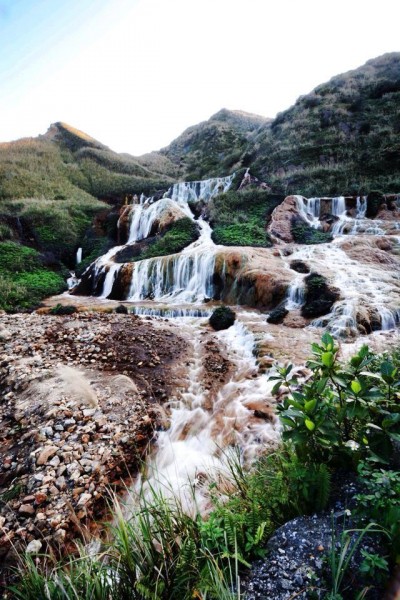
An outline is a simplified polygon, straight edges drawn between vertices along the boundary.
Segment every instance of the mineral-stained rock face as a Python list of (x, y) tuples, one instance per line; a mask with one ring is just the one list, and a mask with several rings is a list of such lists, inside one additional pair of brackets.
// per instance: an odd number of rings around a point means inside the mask
[(285, 267), (280, 257), (275, 256), (270, 249), (248, 248), (230, 248), (218, 253), (215, 268), (215, 285), (217, 297), (227, 303), (245, 305), (263, 308), (269, 310), (276, 307), (286, 296), (287, 288), (292, 276), (290, 272)]
[(174, 222), (188, 216), (176, 203), (166, 197), (157, 203), (157, 210), (154, 210), (156, 205), (152, 204), (143, 205), (135, 204), (122, 207), (118, 225), (119, 235), (119, 244), (127, 243), (129, 236), (132, 218), (134, 220), (136, 211), (141, 211), (144, 219), (150, 218), (150, 213), (153, 213), (151, 219), (150, 226), (150, 230), (146, 236), (156, 235), (164, 231)]
[(291, 230), (293, 218), (300, 219), (297, 206), (296, 196), (288, 196), (279, 206), (275, 208), (271, 216), (271, 221), (268, 227), (268, 232), (270, 235), (277, 243), (282, 242), (290, 243), (294, 242)]

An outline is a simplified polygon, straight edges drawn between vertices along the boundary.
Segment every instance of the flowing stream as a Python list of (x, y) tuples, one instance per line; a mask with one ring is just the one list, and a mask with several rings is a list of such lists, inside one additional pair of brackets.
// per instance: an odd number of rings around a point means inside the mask
[[(227, 474), (226, 449), (235, 446), (239, 448), (241, 461), (250, 463), (262, 448), (275, 448), (280, 438), (279, 424), (270, 411), (272, 386), (255, 356), (255, 350), (273, 344), (279, 347), (278, 335), (289, 336), (289, 345), (295, 345), (300, 333), (288, 328), (282, 334), (267, 323), (265, 313), (237, 308), (237, 321), (228, 330), (212, 334), (204, 326), (212, 310), (206, 303), (213, 297), (216, 256), (224, 247), (213, 244), (211, 226), (202, 218), (195, 218), (189, 203), (200, 201), (205, 204), (217, 194), (230, 188), (234, 176), (197, 182), (181, 182), (171, 187), (159, 201), (141, 196), (140, 202), (126, 208), (130, 216), (128, 240), (125, 245), (114, 247), (91, 266), (95, 281), (103, 280), (99, 297), (105, 299), (111, 295), (123, 264), (114, 261), (118, 252), (150, 236), (166, 211), (174, 211), (195, 221), (199, 229), (199, 238), (178, 254), (139, 261), (130, 265), (128, 294), (124, 300), (134, 304), (132, 311), (140, 315), (180, 320), (180, 332), (190, 341), (192, 349), (187, 363), (186, 382), (169, 402), (170, 424), (168, 430), (159, 433), (156, 445), (147, 463), (145, 480), (135, 485), (150, 495), (152, 489), (161, 490), (164, 495), (179, 496), (187, 513), (199, 510), (205, 514), (210, 507), (208, 484), (219, 472)], [(395, 269), (377, 262), (352, 258), (346, 245), (354, 240), (390, 235), (390, 244), (399, 244), (399, 222), (366, 219), (367, 199), (359, 196), (350, 208), (345, 197), (307, 199), (296, 196), (298, 212), (309, 225), (318, 229), (323, 227), (322, 210), (327, 211), (332, 221), (331, 231), (334, 237), (332, 243), (309, 246), (294, 245), (289, 252), (281, 252), (281, 260), (291, 278), (284, 306), (289, 311), (299, 311), (305, 301), (305, 274), (293, 271), (290, 266), (291, 260), (306, 263), (309, 271), (323, 275), (340, 291), (340, 299), (334, 304), (330, 313), (312, 322), (310, 330), (319, 336), (318, 328), (326, 328), (338, 337), (359, 335), (358, 325), (364, 314), (374, 315), (375, 328), (384, 331), (396, 329), (400, 321), (400, 278)], [(231, 365), (230, 376), (214, 390), (204, 385), (205, 338), (211, 335), (217, 339), (221, 351)], [(372, 253), (377, 250), (369, 240), (364, 251)], [(272, 251), (265, 248), (265, 261)]]

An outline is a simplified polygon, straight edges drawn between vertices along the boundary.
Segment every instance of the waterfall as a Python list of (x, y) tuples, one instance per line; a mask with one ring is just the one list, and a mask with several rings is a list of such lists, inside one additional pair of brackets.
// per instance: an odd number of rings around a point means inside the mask
[(81, 263), (82, 259), (82, 248), (78, 248), (76, 254), (76, 265), (79, 265)]
[(339, 217), (346, 214), (346, 204), (345, 199), (342, 195), (338, 197), (333, 197), (332, 200), (332, 214), (335, 216)]
[(305, 296), (305, 292), (303, 280), (303, 277), (296, 277), (294, 281), (290, 285), (288, 291), (288, 296), (286, 301), (285, 308), (290, 311), (295, 310), (301, 308), (304, 303)]
[(321, 227), (320, 220), (319, 221), (320, 213), (320, 198), (312, 198), (306, 199), (301, 196), (296, 195), (296, 202), (298, 211), (305, 221), (312, 227), (317, 229)]
[[(128, 244), (137, 242), (146, 238), (150, 235), (153, 225), (160, 217), (163, 212), (169, 208), (173, 208), (176, 203), (172, 200), (168, 198), (163, 198), (151, 204), (146, 203), (134, 205), (131, 215), (131, 220), (128, 240)], [(179, 206), (181, 211), (183, 210), (188, 217), (193, 218), (193, 216), (187, 205), (183, 206)]]
[[(112, 291), (113, 286), (119, 271), (122, 266), (122, 264), (113, 263), (109, 265), (105, 278), (103, 286), (102, 295), (101, 293), (100, 298), (108, 298)], [(97, 277), (101, 272), (100, 270), (96, 275)], [(103, 267), (103, 269), (107, 269), (107, 267)]]
[(226, 177), (216, 178), (212, 178), (207, 180), (175, 183), (166, 193), (165, 197), (170, 198), (180, 204), (201, 200), (208, 201), (215, 196), (220, 193), (228, 191), (235, 176), (235, 173)]
[(168, 307), (160, 308), (154, 308), (143, 306), (136, 306), (130, 311), (136, 315), (157, 317), (169, 319), (182, 318), (207, 318), (211, 316), (213, 310), (205, 310), (197, 308), (172, 308)]
[(211, 250), (176, 255), (165, 257), (142, 260), (134, 265), (129, 293), (127, 299), (132, 302), (145, 299), (164, 300), (172, 300), (177, 303), (196, 302), (203, 302), (205, 298), (213, 297), (213, 277), (215, 261), (215, 253)]

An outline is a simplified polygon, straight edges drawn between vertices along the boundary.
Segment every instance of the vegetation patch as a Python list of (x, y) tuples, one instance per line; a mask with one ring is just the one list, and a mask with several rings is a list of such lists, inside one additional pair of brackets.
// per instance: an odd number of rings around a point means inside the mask
[(37, 305), (42, 299), (48, 296), (60, 293), (65, 290), (66, 286), (64, 278), (61, 274), (44, 268), (40, 254), (34, 249), (12, 242), (0, 242), (0, 308), (10, 312), (30, 308)]
[(158, 238), (138, 255), (133, 258), (134, 261), (150, 258), (175, 254), (180, 252), (186, 247), (198, 239), (199, 235), (198, 227), (194, 221), (187, 216), (172, 223), (169, 229), (162, 236)]
[(299, 244), (303, 244), (310, 245), (315, 244), (328, 243), (332, 241), (333, 237), (329, 232), (324, 232), (320, 230), (316, 229), (312, 227), (300, 220), (294, 219), (292, 224), (291, 231), (294, 241)]
[(212, 237), (214, 242), (218, 244), (228, 245), (270, 247), (272, 243), (266, 231), (270, 216), (276, 206), (282, 202), (284, 196), (272, 195), (265, 191), (256, 189), (246, 189), (241, 191), (231, 191), (218, 195), (211, 201), (209, 206), (210, 222), (214, 228)]

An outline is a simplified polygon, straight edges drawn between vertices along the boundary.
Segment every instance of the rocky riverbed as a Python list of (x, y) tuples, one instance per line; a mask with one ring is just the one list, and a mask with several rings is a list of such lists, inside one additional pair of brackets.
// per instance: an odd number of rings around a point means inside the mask
[(16, 553), (27, 546), (29, 550), (45, 552), (51, 548), (57, 552), (73, 547), (70, 542), (77, 537), (86, 541), (99, 532), (98, 521), (105, 518), (110, 491), (122, 492), (134, 473), (156, 430), (166, 424), (162, 404), (169, 396), (172, 389), (179, 388), (182, 356), (190, 355), (189, 345), (172, 323), (155, 324), (131, 315), (81, 312), (68, 316), (57, 316), (34, 314), (0, 315), (0, 387), (2, 399), (0, 406), (0, 556), (4, 565), (14, 561)]

